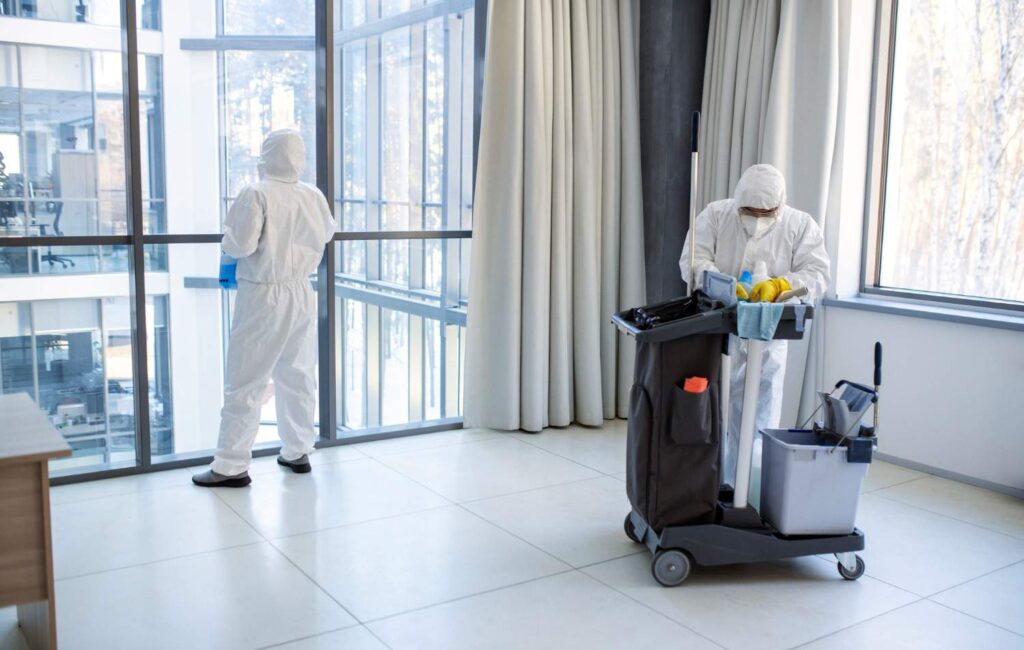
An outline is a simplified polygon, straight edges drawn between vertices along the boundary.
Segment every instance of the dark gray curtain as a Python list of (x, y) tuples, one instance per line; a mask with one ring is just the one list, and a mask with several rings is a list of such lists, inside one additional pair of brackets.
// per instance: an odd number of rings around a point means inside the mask
[(681, 296), (686, 291), (677, 267), (688, 225), (690, 162), (690, 125), (692, 112), (700, 110), (701, 106), (711, 0), (639, 0), (639, 95), (647, 299), (649, 303)]

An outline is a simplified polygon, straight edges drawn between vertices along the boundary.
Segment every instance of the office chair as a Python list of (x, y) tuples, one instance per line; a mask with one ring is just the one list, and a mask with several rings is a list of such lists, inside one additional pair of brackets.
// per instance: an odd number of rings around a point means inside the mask
[[(52, 268), (57, 262), (61, 264), (62, 268), (67, 268), (69, 265), (75, 267), (75, 261), (69, 257), (53, 254), (53, 246), (48, 246), (46, 254), (41, 257), (42, 261), (46, 261)], [(63, 236), (64, 234), (60, 227), (61, 216), (62, 214), (63, 202), (55, 202), (55, 215), (52, 228), (56, 236)], [(43, 237), (47, 235), (45, 224), (40, 224), (40, 233)]]

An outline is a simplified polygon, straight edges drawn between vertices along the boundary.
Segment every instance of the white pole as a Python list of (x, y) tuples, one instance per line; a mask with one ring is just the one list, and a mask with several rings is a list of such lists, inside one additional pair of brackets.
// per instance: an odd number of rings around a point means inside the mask
[[(720, 433), (720, 468), (724, 471), (726, 466), (725, 461), (727, 453), (727, 441), (731, 408), (731, 356), (723, 353), (720, 374)], [(721, 476), (721, 482), (728, 483), (733, 482), (733, 477)], [(728, 350), (731, 351), (731, 335), (726, 334)]]
[(756, 425), (757, 408), (760, 388), (762, 364), (765, 342), (751, 338), (748, 343), (742, 412), (741, 417), (739, 446), (737, 460), (737, 472), (733, 507), (738, 509), (747, 507), (753, 447)]
[(695, 260), (696, 231), (697, 199), (698, 163), (699, 162), (698, 145), (699, 122), (700, 112), (693, 112), (691, 126), (691, 168), (689, 192), (690, 203), (689, 208), (689, 222), (688, 233), (690, 240), (689, 263), (689, 277), (687, 285), (688, 297), (693, 295), (697, 278), (694, 270)]

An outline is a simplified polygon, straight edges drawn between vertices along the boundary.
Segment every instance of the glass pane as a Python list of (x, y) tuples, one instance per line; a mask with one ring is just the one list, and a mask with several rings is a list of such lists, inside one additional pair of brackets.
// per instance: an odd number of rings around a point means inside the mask
[(423, 25), (418, 25), (388, 32), (381, 37), (381, 102), (382, 108), (381, 139), (381, 194), (388, 207), (398, 207), (403, 215), (397, 219), (398, 211), (393, 211), (383, 219), (382, 229), (408, 229), (408, 209), (411, 205), (417, 211), (422, 202), (423, 74)]
[[(458, 291), (458, 262), (450, 258), (446, 266), (442, 256), (459, 251), (458, 241), (395, 240), (367, 242), (338, 242), (339, 256), (355, 243), (364, 246), (369, 259), (381, 259), (389, 246), (402, 249), (411, 258), (437, 260), (431, 287), (410, 288), (376, 278), (373, 264), (365, 278), (340, 272), (336, 279), (338, 392), (339, 436), (354, 435), (363, 430), (413, 422), (439, 420), (456, 417), (461, 413), (461, 340), (466, 318), (465, 308), (455, 296), (441, 298), (447, 285)], [(451, 274), (445, 285), (444, 268)]]
[[(473, 10), (435, 18), (359, 40), (344, 42), (337, 50), (337, 157), (336, 198), (340, 212), (349, 201), (366, 202), (365, 230), (469, 229), (472, 206), (473, 96)], [(405, 10), (414, 5), (399, 3), (381, 10)], [(343, 220), (340, 225), (345, 231), (356, 228)]]
[(313, 93), (315, 88), (314, 57), (312, 52), (230, 51), (224, 54), (226, 95), (225, 99), (227, 139), (227, 181), (228, 197), (235, 197), (243, 186), (258, 180), (257, 164), (262, 140), (273, 130), (291, 128), (299, 130), (307, 145), (306, 168), (300, 179), (315, 184), (315, 106)]
[[(423, 0), (339, 0), (336, 5), (337, 123), (335, 188), (341, 230), (401, 231), (469, 228), (472, 208), (473, 66), (473, 11), (454, 13), (356, 40), (347, 40), (345, 30), (424, 6)], [(468, 241), (456, 240), (391, 240), (339, 242), (336, 287), (339, 436), (393, 425), (458, 417), (461, 413), (463, 336), (466, 314), (466, 277), (463, 270), (468, 261)]]
[(49, 246), (45, 247), (0, 247), (0, 277), (57, 276), (75, 276), (116, 273), (126, 273), (128, 269), (130, 250), (128, 246)]
[(380, 337), (381, 343), (383, 380), (382, 385), (382, 406), (381, 421), (384, 426), (407, 422), (409, 418), (409, 364), (409, 315), (387, 309), (381, 309), (381, 330)]
[(986, 0), (973, 3), (942, 3), (902, 0), (898, 6), (891, 103), (880, 283), (889, 287), (1023, 302), (1024, 294), (1024, 216), (1020, 206), (1024, 193), (1024, 141), (1018, 128), (1024, 121), (1024, 70), (1009, 48), (1024, 39), (1024, 27), (1017, 4)]
[[(367, 154), (366, 147), (367, 114), (366, 105), (367, 100), (366, 89), (366, 45), (363, 41), (344, 49), (342, 57), (342, 76), (340, 89), (342, 118), (342, 147), (340, 169), (342, 180), (338, 195), (338, 200), (366, 199), (366, 189)], [(358, 229), (345, 223), (345, 229)]]
[[(223, 291), (217, 282), (220, 253), (218, 244), (174, 244), (147, 247), (151, 259), (163, 261), (161, 270), (146, 272), (148, 298), (153, 306), (148, 313), (152, 330), (149, 341), (152, 357), (163, 361), (149, 365), (151, 401), (150, 417), (154, 463), (165, 462), (183, 457), (207, 454), (216, 447), (223, 397), (224, 371), (236, 291)], [(263, 395), (257, 446), (274, 446), (278, 444), (275, 397), (272, 382)], [(154, 401), (161, 405), (156, 410), (151, 406)]]
[(335, 16), (340, 17), (342, 29), (348, 29), (363, 24), (367, 19), (367, 0), (335, 0)]
[[(121, 26), (121, 10), (119, 0), (0, 0), (0, 16), (11, 16), (64, 22), (81, 23), (109, 26)], [(160, 29), (160, 7), (159, 0), (140, 0), (137, 4), (138, 18), (137, 25), (143, 29)]]
[[(122, 59), (120, 52), (32, 46), (11, 46), (0, 48), (0, 189), (0, 236), (43, 236), (122, 235), (127, 233), (126, 184), (126, 155), (123, 124)], [(20, 63), (21, 77), (15, 71)]]
[(64, 474), (132, 466), (136, 463), (133, 366), (127, 272), (113, 269), (84, 271), (86, 260), (98, 260), (101, 252), (110, 255), (114, 251), (65, 247), (60, 252), (79, 261), (78, 277), (64, 279), (14, 276), (9, 271), (11, 263), (28, 265), (30, 257), (46, 254), (34, 248), (0, 248), (0, 264), (6, 277), (0, 284), (0, 393), (27, 393), (68, 441), (73, 457), (51, 462), (51, 473)]
[(312, 35), (315, 16), (314, 0), (223, 0), (224, 34), (295, 35)]

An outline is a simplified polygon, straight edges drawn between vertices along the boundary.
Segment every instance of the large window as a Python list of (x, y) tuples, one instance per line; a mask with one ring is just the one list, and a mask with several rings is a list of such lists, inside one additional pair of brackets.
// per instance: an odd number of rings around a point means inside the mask
[[(134, 40), (122, 51), (121, 0), (0, 1), (0, 393), (28, 393), (72, 445), (74, 456), (51, 465), (54, 476), (143, 471), (176, 462), (198, 462), (215, 448), (234, 295), (216, 284), (222, 221), (241, 188), (257, 179), (261, 141), (273, 130), (292, 127), (303, 133), (308, 153), (303, 180), (323, 188), (336, 212), (340, 229), (310, 281), (321, 297), (320, 379), (317, 421), (324, 444), (423, 427), (450, 427), (461, 415), (462, 374), (472, 185), (474, 0), (404, 1), (328, 0), (226, 0), (180, 3), (135, 0)], [(264, 397), (257, 447), (276, 446), (276, 408), (272, 389)], [(316, 18), (334, 13), (334, 30), (317, 33)], [(136, 85), (125, 87), (126, 64)], [(124, 118), (134, 108), (138, 124)]]
[(888, 34), (888, 47), (881, 54), (877, 77), (875, 197), (867, 255), (867, 289), (910, 292), (920, 296), (977, 301), (1018, 308), (1024, 304), (1024, 58), (1024, 3), (993, 0), (950, 2), (935, 0), (893, 0), (883, 15), (883, 44)]
[(447, 235), (471, 228), (473, 96), (474, 12), (471, 1), (427, 3), (393, 2), (343, 2), (336, 34), (336, 209), (342, 231), (436, 232), (437, 238), (405, 238), (341, 242), (338, 246), (337, 318), (339, 343), (338, 424), (346, 431), (456, 418), (461, 415), (462, 361), (466, 307), (464, 286), (469, 240)]

